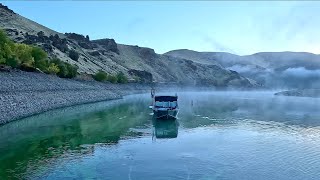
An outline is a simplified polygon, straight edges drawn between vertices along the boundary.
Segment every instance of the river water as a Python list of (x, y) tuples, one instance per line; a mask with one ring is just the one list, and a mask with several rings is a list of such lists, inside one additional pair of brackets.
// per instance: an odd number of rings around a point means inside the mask
[(151, 111), (148, 107), (151, 101), (149, 94), (128, 96), (120, 100), (83, 105), (55, 110), (10, 123), (0, 127), (0, 179), (145, 179), (267, 179), (320, 179), (320, 98), (287, 97), (274, 96), (272, 92), (178, 92), (180, 109), (177, 120), (173, 121), (154, 120)]

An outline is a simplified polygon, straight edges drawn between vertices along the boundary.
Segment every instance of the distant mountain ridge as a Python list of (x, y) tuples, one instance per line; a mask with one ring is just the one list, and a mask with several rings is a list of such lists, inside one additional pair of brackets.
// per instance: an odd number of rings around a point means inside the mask
[[(19, 15), (0, 3), (0, 28), (5, 30), (11, 39), (17, 42), (36, 45), (42, 47), (49, 55), (49, 57), (57, 57), (62, 60), (78, 66), (80, 73), (93, 74), (100, 70), (106, 71), (107, 73), (114, 74), (118, 72), (122, 72), (128, 77), (132, 79), (137, 79), (143, 82), (148, 82), (152, 81), (159, 82), (166, 82), (183, 84), (204, 85), (209, 85), (221, 87), (231, 86), (242, 87), (252, 87), (253, 85), (250, 81), (236, 72), (228, 70), (218, 65), (198, 63), (187, 59), (174, 57), (165, 55), (156, 54), (153, 49), (136, 46), (118, 44), (112, 39), (90, 40), (89, 36), (85, 36), (77, 33), (61, 33), (57, 32)], [(70, 59), (69, 54), (72, 50), (79, 54), (79, 59)]]
[(183, 49), (173, 50), (163, 54), (175, 57), (184, 58), (195, 61), (205, 64), (212, 64), (221, 65), (225, 67), (230, 67), (234, 65), (251, 65), (258, 66), (262, 68), (267, 68), (278, 69), (276, 68), (284, 69), (292, 67), (303, 67), (311, 70), (316, 69), (320, 69), (320, 55), (315, 54), (306, 52), (292, 52), (288, 51), (282, 52), (260, 52), (250, 55), (246, 55), (242, 56), (224, 52), (198, 52), (193, 50)]
[(200, 52), (184, 49), (179, 50), (175, 50), (164, 53), (166, 55), (178, 58), (183, 58), (191, 60), (198, 63), (207, 64), (214, 64), (224, 68), (236, 71), (246, 77), (250, 78), (267, 87), (282, 88), (316, 88), (320, 87), (320, 55), (304, 52), (261, 52), (250, 55), (241, 56), (223, 52)]

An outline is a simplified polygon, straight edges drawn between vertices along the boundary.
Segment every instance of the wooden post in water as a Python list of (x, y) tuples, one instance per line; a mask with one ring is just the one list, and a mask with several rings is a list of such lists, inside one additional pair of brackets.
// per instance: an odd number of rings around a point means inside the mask
[(152, 86), (151, 91), (152, 105), (153, 106), (154, 106), (154, 102), (155, 92), (154, 86), (153, 88)]

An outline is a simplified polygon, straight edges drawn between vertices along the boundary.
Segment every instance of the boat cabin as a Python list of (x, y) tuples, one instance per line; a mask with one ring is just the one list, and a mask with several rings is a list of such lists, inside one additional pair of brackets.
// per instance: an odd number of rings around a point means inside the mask
[(168, 108), (173, 109), (177, 108), (178, 105), (177, 102), (178, 97), (176, 96), (155, 96), (154, 99), (154, 107), (158, 109), (159, 108)]

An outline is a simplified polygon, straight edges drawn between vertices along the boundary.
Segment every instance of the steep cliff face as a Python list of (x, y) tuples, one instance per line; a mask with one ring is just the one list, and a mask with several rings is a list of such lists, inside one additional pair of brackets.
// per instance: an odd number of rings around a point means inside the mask
[(173, 82), (187, 84), (200, 84), (220, 86), (233, 85), (235, 86), (240, 85), (246, 87), (251, 86), (248, 80), (242, 77), (238, 73), (231, 71), (227, 70), (215, 65), (207, 65), (198, 63), (188, 60), (181, 58), (177, 58), (169, 56), (156, 54), (152, 49), (146, 48), (142, 48), (135, 46), (119, 45), (120, 52), (123, 56), (121, 57), (123, 61), (123, 66), (133, 69), (145, 70), (152, 73), (155, 80), (159, 82)]
[[(252, 85), (247, 79), (242, 77), (238, 73), (224, 69), (218, 63), (214, 64), (205, 64), (191, 61), (185, 58), (174, 57), (156, 54), (153, 49), (136, 46), (117, 44), (114, 39), (108, 39), (90, 40), (89, 36), (75, 33), (60, 33), (43, 26), (19, 15), (2, 5), (0, 5), (0, 28), (5, 30), (11, 39), (18, 42), (37, 45), (41, 47), (49, 54), (50, 58), (57, 57), (64, 61), (71, 63), (79, 67), (79, 72), (82, 73), (92, 74), (100, 70), (106, 71), (107, 73), (114, 74), (118, 72), (122, 72), (131, 79), (139, 79), (144, 82), (152, 80), (156, 82), (170, 82), (188, 84), (199, 84), (219, 86), (232, 86), (251, 87)], [(80, 55), (77, 59), (68, 57), (71, 52)]]

